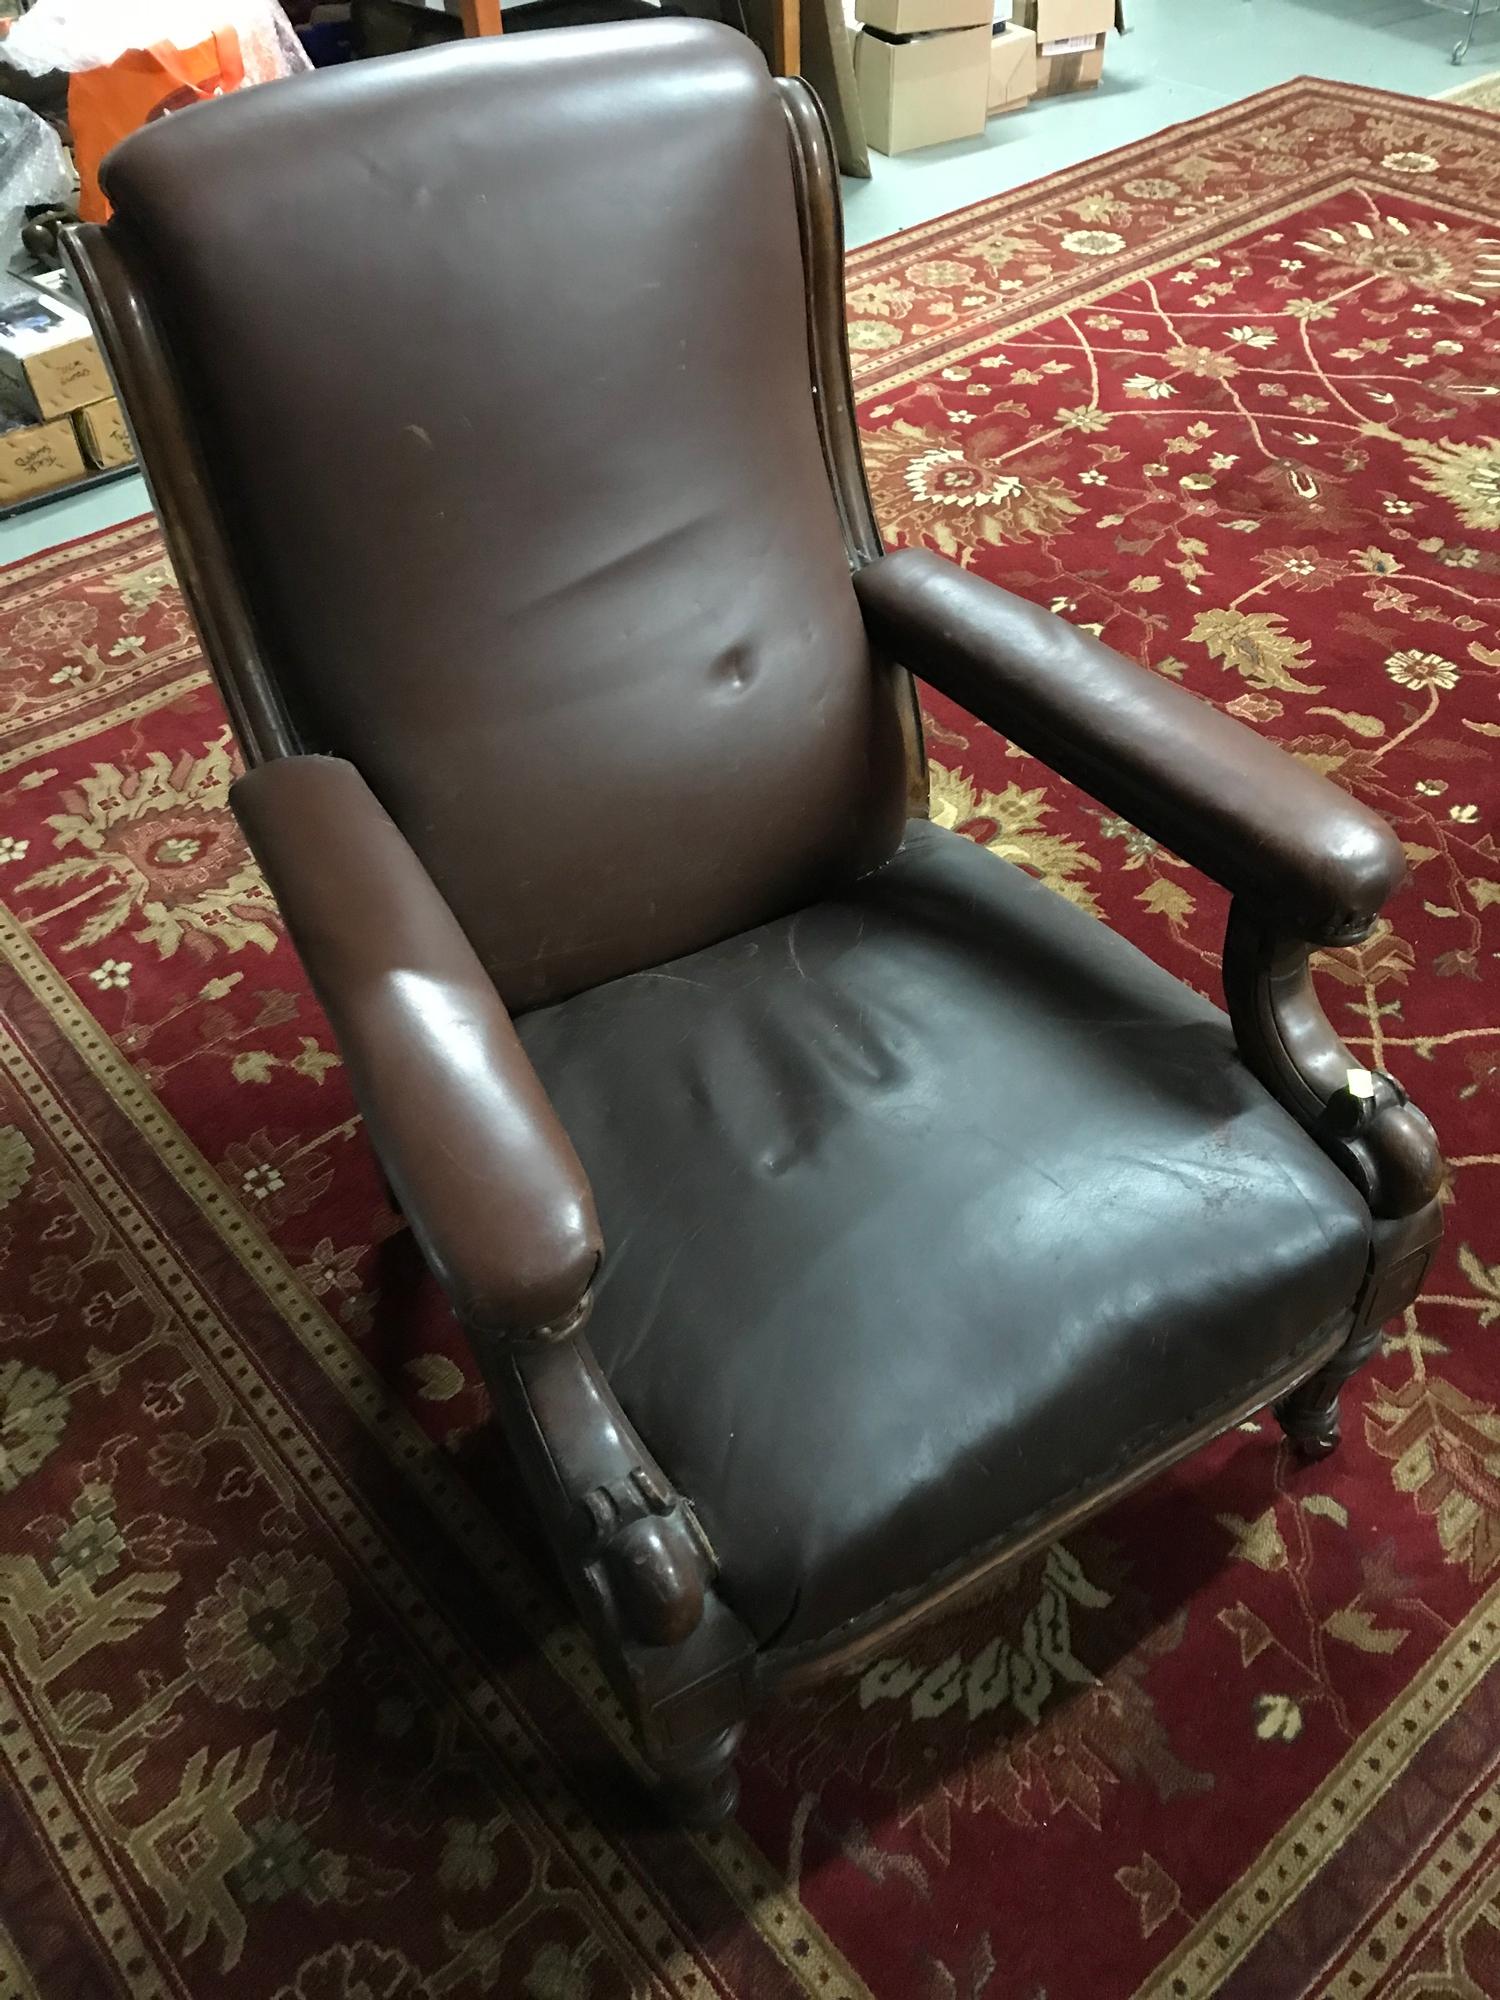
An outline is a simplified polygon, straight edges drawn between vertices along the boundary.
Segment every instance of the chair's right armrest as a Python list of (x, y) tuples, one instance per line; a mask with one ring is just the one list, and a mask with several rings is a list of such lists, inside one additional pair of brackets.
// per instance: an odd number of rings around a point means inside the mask
[(379, 1158), (424, 1253), (465, 1325), (474, 1331), (534, 1337), (564, 1331), (579, 1318), (603, 1250), (589, 1182), (498, 997), (467, 938), (412, 849), (352, 764), (331, 757), (297, 756), (269, 760), (235, 783), (230, 799), (331, 1023)]
[(1358, 941), (1406, 874), (1403, 850), (1389, 826), (1360, 802), (1233, 718), (1043, 609), (925, 549), (904, 547), (858, 570), (853, 585), (869, 632), (881, 650), (1203, 871), (1286, 933), (1322, 947)]

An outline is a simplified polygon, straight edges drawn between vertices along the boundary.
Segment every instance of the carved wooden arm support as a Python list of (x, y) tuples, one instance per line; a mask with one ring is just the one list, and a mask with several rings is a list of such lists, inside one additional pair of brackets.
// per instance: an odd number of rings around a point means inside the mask
[(1365, 1069), (1344, 1045), (1323, 1012), (1312, 980), (1310, 944), (1270, 929), (1258, 915), (1238, 901), (1231, 908), (1223, 961), (1224, 991), (1239, 1048), (1248, 1066), (1358, 1188), (1375, 1218), (1371, 1267), (1358, 1316), (1358, 1327), (1377, 1326), (1412, 1302), (1441, 1233), (1439, 1196), (1445, 1170), (1432, 1126), (1392, 1077)]
[(711, 1547), (687, 1502), (676, 1492), (623, 1413), (586, 1339), (576, 1329), (566, 1338), (475, 1342), (499, 1416), (531, 1490), (546, 1511), (575, 1596), (589, 1622), (612, 1636), (649, 1646), (677, 1646), (699, 1627), (716, 1566)]
[[(619, 1637), (649, 1646), (676, 1646), (699, 1627), (715, 1566), (703, 1532), (626, 1420), (582, 1335), (602, 1244), (591, 1188), (488, 976), (414, 853), (352, 765), (328, 757), (291, 757), (265, 763), (235, 786), (234, 805), (273, 886), (330, 1018), (392, 1188), (490, 1376), (498, 1408), (588, 1615)], [(320, 855), (316, 871), (302, 864), (308, 847)]]

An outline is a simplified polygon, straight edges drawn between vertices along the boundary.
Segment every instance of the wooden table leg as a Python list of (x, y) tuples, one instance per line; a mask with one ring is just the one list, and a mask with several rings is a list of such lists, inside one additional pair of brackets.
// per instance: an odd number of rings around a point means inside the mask
[(498, 35), (503, 32), (501, 12), (501, 0), (459, 0), (464, 36)]
[(772, 68), (777, 75), (794, 76), (800, 73), (801, 48), (800, 0), (772, 0)]

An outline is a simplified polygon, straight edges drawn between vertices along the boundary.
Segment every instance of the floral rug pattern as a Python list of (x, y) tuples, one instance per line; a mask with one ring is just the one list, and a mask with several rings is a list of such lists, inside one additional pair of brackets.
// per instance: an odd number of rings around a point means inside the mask
[[(386, 1203), (329, 1034), (227, 811), (231, 743), (150, 522), (46, 554), (0, 575), (0, 1762), (0, 1992), (283, 2000), (426, 2000), (454, 1996), (1003, 2000), (1500, 1992), (1500, 1363), (1499, 787), (1500, 375), (1500, 126), (1475, 111), (1304, 82), (853, 256), (848, 298), (870, 479), (889, 540), (922, 543), (1060, 611), (1281, 742), (1394, 821), (1413, 872), (1375, 937), (1324, 962), (1324, 1002), (1354, 1049), (1397, 1074), (1435, 1119), (1452, 1164), (1448, 1237), (1427, 1290), (1350, 1392), (1340, 1455), (1304, 1469), (1266, 1423), (1249, 1424), (1007, 1578), (988, 1598), (838, 1683), (768, 1709), (748, 1740), (739, 1823), (708, 1837), (654, 1825), (625, 1771), (623, 1718), (546, 1580), (459, 1338)], [(1032, 871), (1212, 994), (1224, 899), (1169, 854), (935, 697), (928, 706), (934, 814)]]

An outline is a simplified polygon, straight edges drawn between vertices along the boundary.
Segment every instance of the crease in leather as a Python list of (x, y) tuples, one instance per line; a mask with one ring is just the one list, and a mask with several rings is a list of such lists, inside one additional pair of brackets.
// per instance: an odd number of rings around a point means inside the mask
[[(834, 1630), (873, 1596), (923, 1579), (1001, 1529), (1035, 1485), (1055, 1492), (1108, 1457), (1146, 1392), (1169, 1421), (1274, 1372), (1304, 1334), (1354, 1298), (1368, 1256), (1369, 1215), (1349, 1184), (1242, 1067), (1224, 1015), (1030, 877), (950, 832), (915, 822), (899, 856), (837, 899), (708, 950), (526, 1016), (519, 1030), (592, 1176), (610, 1249), (596, 1292), (592, 1340), (627, 1413), (698, 1509), (722, 1559), (722, 1593), (760, 1636)], [(675, 1178), (670, 1204), (658, 1201), (658, 1176)]]

